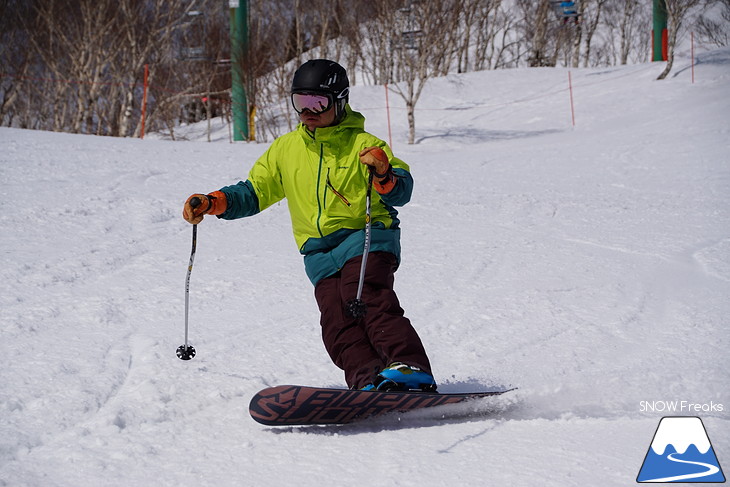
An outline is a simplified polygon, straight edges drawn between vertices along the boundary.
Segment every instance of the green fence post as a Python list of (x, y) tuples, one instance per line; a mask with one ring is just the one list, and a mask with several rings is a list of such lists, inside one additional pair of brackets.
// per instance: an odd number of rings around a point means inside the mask
[(232, 87), (231, 98), (233, 118), (233, 141), (241, 141), (249, 139), (248, 105), (245, 82), (244, 70), (247, 59), (248, 43), (248, 9), (247, 0), (229, 0), (230, 13), (231, 49), (231, 65)]
[(667, 13), (665, 0), (653, 0), (653, 20), (652, 43), (652, 61), (667, 61)]

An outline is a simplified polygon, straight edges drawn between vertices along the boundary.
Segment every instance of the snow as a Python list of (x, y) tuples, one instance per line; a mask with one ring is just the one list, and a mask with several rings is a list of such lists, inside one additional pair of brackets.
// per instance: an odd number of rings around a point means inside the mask
[[(267, 144), (228, 143), (228, 129), (215, 120), (214, 143), (206, 143), (201, 126), (189, 127), (189, 141), (174, 142), (151, 136), (142, 141), (0, 128), (0, 353), (0, 485), (58, 487), (138, 485), (256, 486), (261, 485), (476, 485), (613, 486), (633, 484), (662, 415), (701, 416), (720, 463), (730, 464), (730, 141), (730, 49), (700, 53), (693, 85), (688, 58), (677, 58), (672, 78), (659, 82), (660, 63), (571, 71), (576, 124), (572, 127), (567, 69), (520, 69), (453, 75), (430, 82), (417, 106), (417, 145), (408, 146), (404, 103), (391, 92), (394, 153), (411, 164), (416, 186), (412, 202), (401, 210), (404, 255), (395, 286), (405, 310), (422, 335), (442, 391), (515, 385), (518, 391), (469, 404), (333, 427), (267, 428), (247, 415), (248, 400), (262, 387), (278, 384), (344, 386), (341, 372), (331, 364), (320, 341), (317, 308), (294, 241), (284, 203), (250, 219), (229, 222), (208, 218), (199, 226), (197, 253), (190, 286), (190, 340), (199, 354), (187, 363), (175, 357), (184, 333), (184, 283), (191, 246), (191, 227), (180, 217), (182, 202), (192, 192), (207, 192), (242, 179)], [(373, 133), (388, 140), (383, 87), (356, 86), (350, 99)], [(703, 405), (699, 409), (669, 412), (643, 406), (663, 401)]]
[[(677, 453), (684, 454), (690, 445), (694, 445), (700, 453), (705, 454), (710, 449), (711, 445), (708, 439), (700, 419), (695, 417), (670, 417), (663, 419), (656, 433), (651, 445), (652, 450), (659, 455), (663, 455), (667, 446), (672, 444)], [(678, 438), (683, 441), (677, 441)]]

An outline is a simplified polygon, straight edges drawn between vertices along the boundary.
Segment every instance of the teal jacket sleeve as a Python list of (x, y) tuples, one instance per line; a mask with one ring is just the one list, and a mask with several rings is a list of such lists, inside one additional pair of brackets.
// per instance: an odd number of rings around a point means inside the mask
[(380, 195), (381, 200), (387, 205), (392, 207), (403, 206), (410, 201), (413, 189), (414, 182), (410, 172), (402, 168), (394, 167), (393, 171), (397, 179), (395, 186), (390, 192), (384, 195)]
[(221, 191), (226, 195), (227, 201), (227, 208), (225, 212), (218, 216), (218, 218), (229, 220), (241, 218), (254, 215), (260, 212), (259, 201), (252, 184), (249, 180), (245, 180), (233, 185), (221, 188)]

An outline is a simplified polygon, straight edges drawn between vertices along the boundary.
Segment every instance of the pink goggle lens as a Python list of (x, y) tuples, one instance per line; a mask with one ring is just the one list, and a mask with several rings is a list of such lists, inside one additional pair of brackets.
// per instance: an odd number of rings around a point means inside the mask
[(304, 110), (308, 110), (313, 113), (316, 114), (322, 113), (326, 111), (330, 108), (332, 103), (330, 97), (325, 95), (297, 93), (291, 95), (292, 100), (292, 104), (297, 113), (302, 113)]

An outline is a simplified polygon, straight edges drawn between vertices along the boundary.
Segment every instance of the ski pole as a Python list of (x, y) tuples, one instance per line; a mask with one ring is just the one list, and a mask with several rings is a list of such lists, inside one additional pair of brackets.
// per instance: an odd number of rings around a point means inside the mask
[(371, 193), (373, 181), (373, 173), (371, 170), (369, 173), (366, 197), (366, 215), (365, 238), (363, 254), (361, 264), (357, 293), (356, 298), (347, 303), (347, 310), (352, 317), (357, 318), (363, 318), (367, 312), (367, 304), (361, 299), (364, 285), (365, 272), (371, 240)]
[[(195, 255), (197, 242), (197, 224), (194, 223), (192, 233), (192, 248), (187, 273), (185, 285), (185, 339), (184, 344), (177, 348), (176, 355), (182, 360), (191, 360), (196, 354), (194, 347), (188, 343), (189, 313), (189, 283)], [(190, 205), (192, 208), (196, 208), (201, 204), (201, 200), (197, 197), (195, 197), (190, 200)]]

